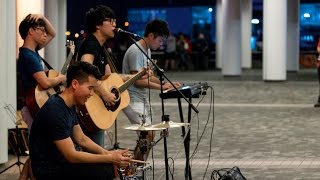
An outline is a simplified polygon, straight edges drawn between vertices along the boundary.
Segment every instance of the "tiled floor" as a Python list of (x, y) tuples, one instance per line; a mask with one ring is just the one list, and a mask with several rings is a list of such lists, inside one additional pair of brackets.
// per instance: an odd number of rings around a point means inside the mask
[[(288, 73), (288, 81), (278, 82), (263, 82), (261, 70), (244, 70), (241, 77), (223, 77), (219, 71), (197, 72), (170, 72), (166, 74), (172, 79), (187, 83), (194, 82), (207, 82), (214, 89), (214, 99), (211, 98), (211, 91), (207, 90), (207, 95), (202, 99), (193, 99), (194, 104), (200, 112), (196, 117), (192, 112), (190, 155), (195, 151), (195, 156), (190, 160), (192, 179), (210, 179), (213, 169), (230, 168), (237, 165), (248, 179), (261, 180), (320, 180), (320, 157), (318, 152), (320, 151), (320, 124), (319, 109), (313, 107), (318, 95), (319, 85), (315, 70), (302, 70), (297, 73)], [(167, 140), (168, 144), (167, 148), (171, 173), (176, 180), (184, 179), (185, 157), (180, 128), (171, 128)], [(164, 155), (164, 147), (162, 139), (153, 148), (153, 155), (150, 154), (148, 161), (154, 168), (154, 179), (165, 180)], [(121, 147), (127, 147), (133, 149), (136, 143), (137, 137), (135, 132), (124, 130), (123, 127), (130, 124), (122, 112), (118, 117), (118, 140)], [(180, 122), (176, 99), (165, 100), (165, 114), (170, 115), (170, 120)], [(159, 123), (161, 119), (161, 104), (157, 91), (152, 91), (150, 95), (154, 112), (153, 123)], [(19, 170), (15, 167), (0, 176), (0, 179), (17, 179)], [(114, 138), (114, 126), (106, 134), (107, 147), (112, 147)], [(185, 100), (182, 100), (185, 119), (187, 117)], [(210, 110), (211, 100), (214, 100), (214, 113)], [(149, 179), (152, 179), (152, 171), (147, 171)], [(161, 139), (159, 132), (154, 140)], [(203, 177), (207, 168), (207, 174)], [(200, 136), (204, 137), (199, 141)]]

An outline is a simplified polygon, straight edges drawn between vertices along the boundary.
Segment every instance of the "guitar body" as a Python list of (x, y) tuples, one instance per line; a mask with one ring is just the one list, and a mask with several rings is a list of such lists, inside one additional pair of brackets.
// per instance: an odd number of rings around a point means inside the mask
[[(60, 93), (64, 91), (65, 87), (64, 85), (60, 84), (56, 86), (45, 90), (46, 89), (42, 89), (38, 84), (36, 87), (34, 93), (35, 99), (37, 104), (39, 108), (41, 108), (49, 98), (51, 96), (57, 93)], [(70, 48), (70, 51), (66, 60), (62, 68), (61, 73), (62, 74), (66, 74), (68, 66), (71, 61), (74, 54), (75, 48), (74, 42), (73, 41), (69, 41), (67, 45), (68, 48)], [(59, 74), (60, 73), (52, 69), (50, 69), (47, 74), (48, 78), (53, 78), (58, 76)], [(47, 67), (52, 68), (45, 60), (43, 60)]]
[(90, 131), (94, 132), (100, 130), (104, 130), (110, 128), (113, 124), (120, 110), (121, 110), (130, 104), (130, 99), (128, 91), (126, 90), (120, 93), (118, 89), (123, 83), (122, 79), (117, 73), (112, 73), (107, 79), (103, 80), (101, 85), (104, 88), (109, 90), (116, 95), (117, 99), (115, 106), (108, 106), (102, 99), (98, 94), (94, 93), (94, 95), (90, 97), (84, 105), (78, 107), (79, 112), (81, 117), (80, 120), (82, 124)]
[(40, 109), (36, 101), (35, 96), (35, 88), (33, 88), (31, 89), (26, 92), (25, 93), (25, 102), (28, 109), (32, 117), (33, 118), (34, 118), (39, 109)]
[[(62, 85), (58, 85), (55, 87), (47, 89), (43, 89), (38, 85), (37, 85), (34, 92), (36, 101), (39, 108), (41, 108), (49, 98), (51, 96), (57, 93), (60, 93), (66, 88)], [(60, 73), (54, 70), (49, 70), (48, 73), (48, 77), (50, 78), (57, 77), (59, 74)]]

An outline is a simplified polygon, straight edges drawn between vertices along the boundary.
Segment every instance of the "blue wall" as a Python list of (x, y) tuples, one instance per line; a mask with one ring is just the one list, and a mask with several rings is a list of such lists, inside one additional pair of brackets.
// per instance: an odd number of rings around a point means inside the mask
[(192, 28), (192, 8), (167, 8), (167, 19), (166, 19), (169, 25), (170, 29), (170, 31), (174, 34), (176, 34), (180, 32), (191, 36)]

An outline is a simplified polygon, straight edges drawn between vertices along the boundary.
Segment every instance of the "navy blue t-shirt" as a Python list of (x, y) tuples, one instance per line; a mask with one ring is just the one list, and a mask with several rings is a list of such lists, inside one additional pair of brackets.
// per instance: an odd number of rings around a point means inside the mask
[(33, 74), (37, 72), (45, 70), (44, 69), (42, 63), (42, 59), (40, 55), (38, 53), (27, 48), (26, 48), (23, 47), (19, 48), (19, 57), (17, 65), (18, 71), (20, 75), (22, 85), (25, 91), (26, 91), (37, 86), (37, 82), (36, 81), (33, 77)]
[(32, 130), (30, 136), (30, 155), (32, 163), (33, 172), (46, 173), (49, 171), (59, 172), (59, 167), (65, 163), (67, 163), (66, 159), (63, 156), (59, 151), (54, 143), (55, 140), (62, 140), (72, 136), (73, 131), (73, 127), (78, 124), (78, 116), (74, 107), (71, 108), (67, 106), (62, 98), (58, 95), (52, 95), (44, 105), (39, 111), (33, 122), (32, 126)]

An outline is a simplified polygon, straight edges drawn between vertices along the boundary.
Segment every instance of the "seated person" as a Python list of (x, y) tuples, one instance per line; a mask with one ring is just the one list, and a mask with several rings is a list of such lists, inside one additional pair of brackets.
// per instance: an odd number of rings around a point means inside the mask
[[(99, 80), (102, 76), (97, 67), (86, 62), (80, 61), (70, 66), (67, 73), (67, 88), (60, 94), (53, 95), (49, 99), (39, 111), (34, 119), (30, 136), (30, 154), (33, 174), (37, 180), (46, 179), (108, 179), (112, 180), (114, 177), (113, 165), (120, 167), (127, 167), (132, 159), (128, 155), (128, 150), (107, 151), (95, 143), (84, 134), (78, 122), (79, 118), (76, 111), (76, 105), (83, 105), (93, 93), (94, 88), (101, 83)], [(91, 153), (86, 152), (76, 151), (74, 143), (86, 149)]]

